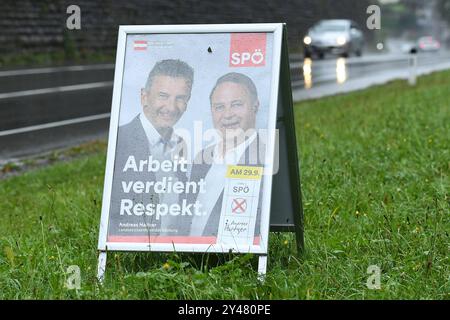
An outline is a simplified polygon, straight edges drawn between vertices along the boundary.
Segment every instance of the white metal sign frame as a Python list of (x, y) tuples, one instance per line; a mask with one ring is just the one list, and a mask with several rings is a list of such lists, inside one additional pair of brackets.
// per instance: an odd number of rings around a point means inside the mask
[[(260, 24), (223, 24), (201, 25), (136, 25), (119, 27), (111, 114), (104, 186), (98, 246), (99, 253), (98, 280), (103, 280), (106, 263), (106, 251), (123, 251), (196, 252), (227, 253), (231, 251), (238, 253), (245, 253), (250, 252), (261, 255), (258, 272), (265, 275), (266, 269), (271, 199), (272, 174), (263, 174), (263, 180), (264, 184), (261, 219), (261, 239), (260, 244), (251, 246), (250, 250), (242, 251), (239, 247), (224, 245), (196, 244), (136, 243), (115, 243), (107, 241), (114, 168), (123, 82), (125, 59), (127, 36), (134, 34), (182, 34), (223, 33), (273, 33), (273, 45), (271, 78), (268, 125), (267, 129), (271, 132), (275, 133), (276, 128), (282, 42), (283, 23), (264, 23)], [(275, 135), (268, 140), (264, 171), (272, 173), (275, 148)]]

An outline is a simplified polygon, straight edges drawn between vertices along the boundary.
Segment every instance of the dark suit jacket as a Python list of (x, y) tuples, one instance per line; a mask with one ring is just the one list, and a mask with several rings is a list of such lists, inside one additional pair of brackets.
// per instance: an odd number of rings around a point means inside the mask
[[(263, 166), (265, 159), (265, 144), (261, 143), (258, 135), (255, 140), (249, 145), (237, 165)], [(213, 146), (204, 149), (197, 157), (192, 167), (190, 181), (200, 181), (200, 179), (204, 179), (211, 167), (211, 164), (202, 162), (201, 159), (208, 159), (212, 153)], [(217, 236), (222, 206), (224, 190), (223, 189), (210, 215), (202, 235), (205, 236)], [(261, 182), (256, 221), (255, 236), (260, 234), (261, 209), (262, 199), (263, 183)], [(195, 202), (198, 195), (193, 195), (189, 201)], [(256, 163), (249, 164), (249, 160), (256, 161), (252, 159), (257, 159)], [(251, 154), (249, 153), (253, 153), (256, 149), (257, 155)], [(262, 149), (260, 153), (258, 146)]]
[[(155, 181), (156, 177), (154, 173), (146, 170), (142, 172), (134, 172), (130, 170), (123, 172), (123, 169), (129, 156), (133, 155), (138, 166), (140, 160), (147, 160), (151, 153), (148, 140), (138, 115), (129, 123), (119, 127), (117, 141), (112, 190), (111, 204), (110, 209), (109, 234), (118, 235), (129, 235), (138, 236), (159, 235), (159, 231), (153, 231), (160, 228), (161, 224), (161, 220), (156, 220), (154, 215), (148, 216), (120, 215), (120, 209), (121, 199), (130, 199), (135, 203), (141, 203), (145, 205), (152, 203), (156, 204), (160, 202), (158, 194), (154, 193), (134, 193), (132, 189), (128, 194), (124, 193), (122, 187), (122, 181)], [(145, 231), (135, 232), (118, 232), (119, 227), (119, 223), (131, 223), (135, 224), (140, 222), (153, 225)], [(188, 179), (181, 173), (178, 178), (184, 182)], [(180, 144), (184, 142), (180, 137)]]

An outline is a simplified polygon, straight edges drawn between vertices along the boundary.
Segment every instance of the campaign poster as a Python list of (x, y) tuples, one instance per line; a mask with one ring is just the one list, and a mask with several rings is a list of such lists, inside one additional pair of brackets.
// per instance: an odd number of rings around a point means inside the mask
[(244, 27), (231, 30), (216, 28), (214, 32), (194, 30), (158, 32), (149, 27), (135, 27), (129, 32), (122, 26), (117, 58), (107, 164), (99, 243), (99, 249), (165, 251), (266, 253), (269, 229), (271, 185), (272, 174), (276, 172), (275, 131), (281, 38), (271, 27), (268, 31), (248, 30)]

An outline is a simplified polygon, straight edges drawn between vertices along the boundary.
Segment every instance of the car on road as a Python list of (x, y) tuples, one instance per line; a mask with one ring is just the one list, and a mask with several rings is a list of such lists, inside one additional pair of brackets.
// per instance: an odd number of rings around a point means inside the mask
[(418, 39), (417, 44), (418, 49), (421, 51), (428, 51), (426, 52), (433, 51), (438, 51), (440, 48), (441, 47), (440, 42), (431, 36), (425, 36), (427, 37), (422, 37)]
[(334, 20), (321, 20), (312, 26), (308, 31), (306, 35), (303, 39), (305, 57), (311, 57), (316, 56), (322, 59), (327, 54), (339, 55), (345, 57), (354, 54), (361, 57), (364, 45), (364, 37), (363, 33), (357, 24), (351, 20), (343, 19), (336, 19)]

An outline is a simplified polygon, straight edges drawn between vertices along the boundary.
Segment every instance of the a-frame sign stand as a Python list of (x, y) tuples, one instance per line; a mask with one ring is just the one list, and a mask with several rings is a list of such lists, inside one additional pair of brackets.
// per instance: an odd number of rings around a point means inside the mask
[[(295, 232), (297, 252), (299, 254), (303, 253), (304, 249), (303, 224), (303, 214), (297, 145), (295, 130), (289, 59), (287, 40), (287, 32), (286, 25), (283, 24), (282, 31), (280, 72), (279, 76), (277, 114), (277, 120), (276, 127), (278, 130), (278, 138), (279, 145), (274, 149), (279, 151), (279, 157), (278, 172), (273, 176), (270, 215), (270, 231), (275, 232)], [(100, 283), (103, 283), (106, 266), (107, 254), (107, 245), (101, 250), (99, 250), (97, 277)], [(264, 280), (267, 269), (267, 254), (259, 254), (258, 269), (259, 280)], [(122, 70), (116, 70), (116, 74), (122, 72)]]
[[(288, 231), (295, 232), (297, 252), (299, 254), (303, 253), (304, 249), (303, 220), (303, 212), (299, 168), (299, 164), (295, 131), (292, 94), (287, 36), (287, 29), (285, 23), (283, 25), (279, 87), (279, 96), (277, 110), (277, 128), (279, 131), (279, 172), (273, 177), (270, 217), (270, 230), (275, 232), (279, 231), (284, 232)], [(264, 277), (267, 267), (267, 255), (259, 255), (258, 271), (260, 278)]]

